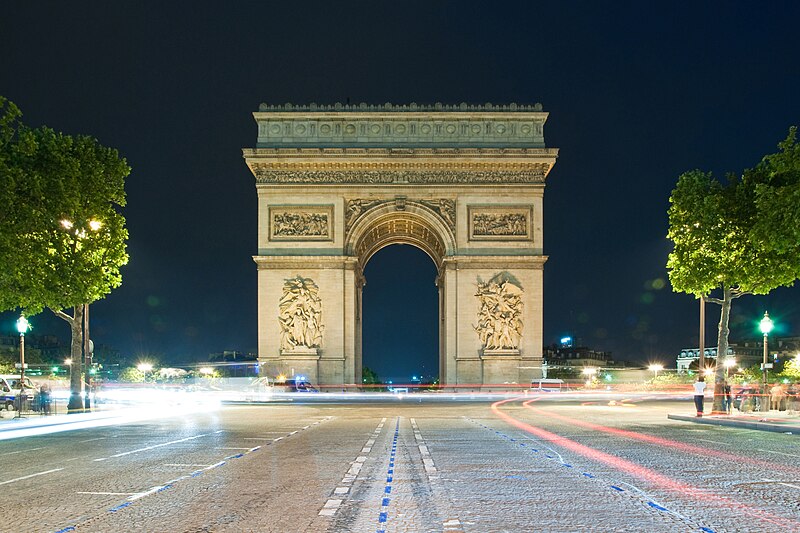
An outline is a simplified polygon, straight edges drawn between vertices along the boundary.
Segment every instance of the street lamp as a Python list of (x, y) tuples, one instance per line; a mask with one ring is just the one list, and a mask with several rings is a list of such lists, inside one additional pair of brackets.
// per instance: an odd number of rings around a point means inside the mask
[(723, 364), (726, 369), (726, 379), (728, 378), (729, 374), (731, 368), (737, 365), (737, 363), (736, 359), (732, 357), (727, 357), (729, 358), (726, 358)]
[(587, 387), (591, 386), (593, 380), (599, 369), (592, 367), (587, 367), (582, 370), (582, 375), (586, 376), (586, 380), (585, 384)]
[(146, 382), (147, 373), (153, 370), (153, 365), (150, 363), (144, 362), (137, 364), (137, 369), (144, 374), (144, 379)]
[(769, 406), (767, 398), (768, 389), (767, 373), (768, 347), (768, 335), (773, 328), (774, 324), (766, 311), (760, 322), (760, 329), (763, 334), (763, 355), (762, 370), (763, 386), (761, 408), (762, 411), (769, 411)]
[(25, 368), (26, 366), (24, 356), (24, 337), (30, 326), (28, 320), (22, 314), (16, 322), (16, 328), (20, 335), (20, 399), (18, 415), (20, 417), (26, 399), (25, 388)]
[(647, 368), (651, 371), (654, 372), (654, 379), (656, 379), (659, 371), (665, 370), (664, 369), (663, 365), (659, 364), (652, 364)]

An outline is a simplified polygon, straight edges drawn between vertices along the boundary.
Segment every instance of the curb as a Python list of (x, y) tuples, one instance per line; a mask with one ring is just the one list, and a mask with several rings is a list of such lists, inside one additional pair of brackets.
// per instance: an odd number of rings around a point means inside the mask
[(766, 422), (708, 417), (698, 417), (687, 415), (668, 414), (667, 419), (702, 424), (766, 431), (786, 434), (791, 435), (800, 435), (800, 425), (794, 424), (789, 425), (777, 424)]

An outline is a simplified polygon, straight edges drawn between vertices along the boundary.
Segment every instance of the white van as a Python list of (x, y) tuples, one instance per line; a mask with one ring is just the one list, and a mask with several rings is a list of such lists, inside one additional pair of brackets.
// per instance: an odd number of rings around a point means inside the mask
[(531, 383), (531, 392), (561, 392), (568, 388), (562, 379), (534, 379)]
[[(20, 389), (21, 374), (0, 374), (0, 400), (1, 398), (0, 407), (4, 407), (8, 410), (13, 410), (14, 406), (14, 401)], [(32, 397), (36, 390), (36, 387), (30, 379), (26, 377), (25, 380), (25, 388), (29, 391), (28, 393)]]

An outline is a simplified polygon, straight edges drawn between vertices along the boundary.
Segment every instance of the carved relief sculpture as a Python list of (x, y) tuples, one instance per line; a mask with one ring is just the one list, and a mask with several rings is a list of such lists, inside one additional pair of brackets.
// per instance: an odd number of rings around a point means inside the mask
[(397, 210), (404, 210), (407, 205), (422, 205), (435, 212), (450, 229), (453, 232), (455, 232), (455, 220), (456, 212), (455, 201), (450, 199), (420, 200), (409, 200), (405, 198), (398, 197), (393, 200), (385, 199), (357, 199), (347, 200), (345, 220), (345, 225), (346, 231), (349, 231), (359, 217), (369, 210), (373, 208), (394, 200)]
[(523, 303), (522, 298), (523, 290), (505, 277), (499, 275), (487, 282), (478, 281), (478, 290), (476, 294), (480, 301), (480, 309), (478, 315), (478, 325), (474, 327), (485, 350), (495, 350), (518, 349), (523, 329)]
[(276, 241), (285, 240), (297, 240), (301, 241), (314, 240), (331, 240), (331, 226), (332, 210), (331, 206), (286, 208), (272, 206), (270, 210), (270, 240)]
[(279, 321), (281, 328), (281, 349), (287, 351), (293, 351), (299, 348), (316, 348), (320, 346), (324, 326), (321, 321), (321, 301), (318, 287), (311, 279), (298, 277), (285, 280), (282, 296), (279, 303)]
[(469, 206), (470, 240), (529, 240), (531, 235), (531, 224), (532, 208), (527, 206), (489, 207)]

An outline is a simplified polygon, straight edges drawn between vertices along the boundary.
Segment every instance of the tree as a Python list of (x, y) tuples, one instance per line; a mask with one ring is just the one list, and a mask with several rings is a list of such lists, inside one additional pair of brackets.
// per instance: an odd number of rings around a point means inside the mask
[[(0, 221), (0, 310), (20, 309), (29, 316), (47, 308), (69, 323), (72, 337), (71, 354), (73, 361), (82, 361), (83, 332), (82, 328), (85, 305), (102, 298), (121, 283), (120, 268), (127, 263), (125, 218), (117, 211), (125, 205), (124, 180), (131, 170), (115, 149), (105, 147), (89, 136), (69, 136), (45, 127), (31, 129), (21, 124), (19, 110), (7, 100), (0, 98), (0, 110), (4, 111), (0, 121), (0, 204), (4, 207)], [(79, 408), (82, 375), (80, 371), (72, 373), (70, 409)], [(64, 311), (72, 306), (73, 315)]]
[[(729, 174), (724, 182), (718, 181), (711, 174), (696, 170), (682, 174), (670, 198), (668, 238), (673, 242), (674, 247), (668, 258), (667, 267), (673, 290), (705, 297), (707, 301), (721, 306), (718, 334), (718, 354), (728, 354), (730, 309), (733, 300), (747, 294), (764, 294), (780, 286), (791, 286), (800, 275), (800, 244), (792, 239), (800, 219), (800, 213), (795, 205), (795, 225), (781, 226), (776, 223), (776, 214), (768, 211), (777, 203), (782, 202), (783, 194), (800, 184), (800, 162), (793, 128), (784, 142), (779, 145), (780, 153), (766, 156), (755, 168), (746, 170), (741, 177)], [(716, 365), (715, 382), (719, 387), (725, 378), (724, 365)], [(722, 412), (722, 395), (715, 395), (713, 411)]]

